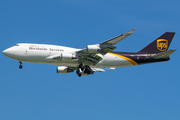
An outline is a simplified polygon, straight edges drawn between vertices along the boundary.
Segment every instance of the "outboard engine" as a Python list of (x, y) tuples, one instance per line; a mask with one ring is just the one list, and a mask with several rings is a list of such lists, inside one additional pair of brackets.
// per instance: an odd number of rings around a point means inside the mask
[(98, 44), (94, 45), (87, 45), (86, 49), (87, 47), (87, 52), (91, 53), (95, 53), (99, 51), (100, 49), (100, 45)]

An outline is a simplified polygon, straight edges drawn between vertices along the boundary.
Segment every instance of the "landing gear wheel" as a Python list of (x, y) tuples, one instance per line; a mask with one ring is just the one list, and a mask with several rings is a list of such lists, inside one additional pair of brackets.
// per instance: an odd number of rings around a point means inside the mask
[(22, 63), (23, 62), (19, 61), (20, 64), (19, 67), (21, 70), (23, 68)]
[(88, 66), (86, 69), (85, 67), (84, 73), (90, 74), (91, 72), (91, 70)]
[(22, 69), (24, 67), (21, 65), (19, 65), (19, 68)]
[(80, 72), (80, 70), (76, 70), (78, 71), (76, 72), (79, 77), (83, 76), (82, 75)]
[(86, 68), (84, 71), (85, 74), (89, 74), (91, 72)]
[(81, 73), (79, 73), (78, 76), (81, 77)]

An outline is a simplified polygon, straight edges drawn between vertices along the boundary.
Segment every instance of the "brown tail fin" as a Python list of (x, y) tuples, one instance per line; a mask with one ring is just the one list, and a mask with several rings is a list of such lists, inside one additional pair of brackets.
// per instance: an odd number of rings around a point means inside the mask
[(175, 32), (165, 32), (164, 34), (159, 37), (151, 43), (137, 53), (150, 53), (148, 54), (153, 53), (159, 53), (165, 51), (167, 51), (173, 38), (175, 34)]

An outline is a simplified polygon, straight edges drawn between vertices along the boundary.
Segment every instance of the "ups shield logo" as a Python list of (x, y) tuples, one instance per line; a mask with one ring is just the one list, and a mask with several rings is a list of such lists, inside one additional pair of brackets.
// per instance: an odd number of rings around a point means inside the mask
[(158, 39), (157, 42), (157, 49), (161, 51), (163, 51), (167, 50), (168, 46), (168, 41), (165, 39)]

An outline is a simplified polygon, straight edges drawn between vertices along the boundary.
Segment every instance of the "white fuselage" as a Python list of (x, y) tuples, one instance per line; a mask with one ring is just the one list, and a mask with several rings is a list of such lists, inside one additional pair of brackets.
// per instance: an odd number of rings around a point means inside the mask
[[(34, 44), (20, 43), (3, 51), (3, 54), (10, 58), (20, 61), (36, 63), (42, 63), (56, 65), (72, 67), (76, 67), (79, 65), (78, 60), (78, 59), (67, 60), (57, 59), (50, 59), (54, 56), (59, 56), (63, 53), (67, 54), (71, 54), (76, 57), (78, 57), (77, 56), (76, 52), (82, 49), (77, 49), (68, 47), (53, 45), (38, 44)], [(104, 55), (102, 59), (95, 67), (121, 67), (132, 66), (132, 63), (122, 57), (117, 56), (112, 54), (106, 53), (108, 54)]]

